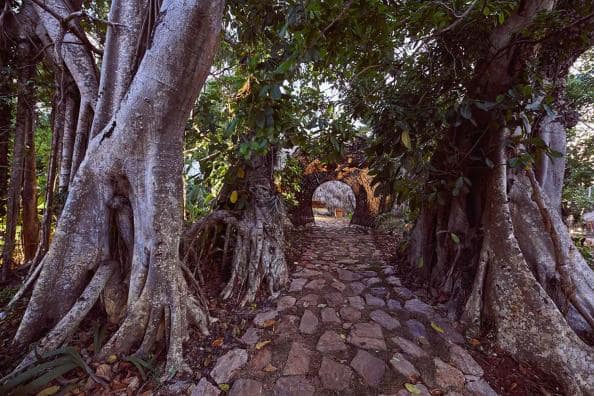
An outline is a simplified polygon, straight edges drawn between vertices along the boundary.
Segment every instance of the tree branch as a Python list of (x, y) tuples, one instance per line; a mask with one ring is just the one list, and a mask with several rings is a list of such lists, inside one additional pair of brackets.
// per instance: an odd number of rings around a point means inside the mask
[(82, 11), (72, 13), (65, 18), (63, 18), (54, 10), (53, 10), (40, 0), (30, 0), (54, 18), (59, 21), (62, 28), (63, 29), (73, 34), (91, 51), (97, 54), (102, 55), (103, 51), (93, 45), (83, 31), (80, 31), (77, 26), (71, 24), (72, 19), (82, 15), (87, 15)]

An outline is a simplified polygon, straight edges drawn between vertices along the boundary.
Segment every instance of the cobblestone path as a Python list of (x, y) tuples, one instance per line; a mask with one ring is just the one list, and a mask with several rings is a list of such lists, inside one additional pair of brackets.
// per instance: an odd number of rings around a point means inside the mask
[(369, 231), (356, 228), (333, 228), (327, 226), (306, 228), (304, 253), (295, 266), (289, 286), (269, 309), (258, 313), (241, 339), (246, 347), (233, 349), (218, 359), (210, 374), (210, 379), (202, 378), (191, 395), (218, 395), (228, 388), (230, 395), (288, 395), (302, 396), (317, 395), (497, 395), (482, 377), (483, 370), (465, 349), (465, 340), (439, 312), (416, 297), (412, 291), (402, 286), (400, 279), (393, 275), (393, 269), (385, 263)]

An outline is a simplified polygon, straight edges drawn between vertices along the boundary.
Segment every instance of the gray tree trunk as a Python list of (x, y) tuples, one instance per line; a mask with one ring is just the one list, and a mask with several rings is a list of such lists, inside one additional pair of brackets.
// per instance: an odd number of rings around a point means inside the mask
[[(489, 127), (492, 114), (474, 110), (473, 117), (489, 134), (477, 143), (472, 141), (471, 129), (453, 128), (434, 158), (434, 166), (447, 168), (448, 147), (453, 143), (462, 153), (469, 152), (475, 144), (482, 153), (487, 153), (495, 168), (479, 170), (463, 163), (465, 174), (472, 182), (472, 187), (443, 206), (427, 207), (423, 209), (412, 233), (408, 259), (410, 268), (430, 283), (433, 294), (437, 299), (446, 299), (454, 314), (459, 314), (471, 335), (492, 335), (500, 349), (553, 375), (564, 387), (568, 395), (594, 394), (594, 349), (576, 335), (577, 324), (585, 331), (592, 331), (594, 310), (594, 275), (573, 244), (568, 231), (560, 219), (559, 206), (564, 161), (541, 162), (537, 168), (540, 182), (528, 171), (507, 168), (508, 154), (505, 150), (506, 129)], [(471, 90), (472, 99), (492, 101), (516, 83), (531, 52), (523, 47), (521, 51), (514, 44), (515, 34), (528, 27), (539, 12), (553, 9), (555, 1), (522, 1), (522, 6), (494, 31), (490, 39), (493, 48), (484, 65), (478, 65), (475, 85)], [(565, 120), (545, 118), (541, 123), (540, 135), (558, 151), (564, 152)], [(555, 65), (570, 65), (573, 61), (555, 58)], [(562, 67), (555, 71), (555, 76), (565, 77)]]
[[(77, 36), (61, 26), (61, 22), (39, 5), (35, 4), (34, 8), (43, 29), (54, 44), (57, 61), (63, 60), (78, 89), (80, 98), (70, 173), (71, 181), (84, 157), (88, 141), (98, 93), (98, 77), (95, 62), (89, 49)], [(74, 11), (69, 3), (62, 0), (46, 0), (43, 4), (64, 20)], [(72, 20), (68, 23), (75, 28), (80, 29), (80, 26)]]
[(235, 296), (239, 297), (241, 306), (253, 302), (261, 285), (265, 283), (271, 296), (277, 296), (281, 287), (285, 285), (288, 279), (288, 269), (284, 253), (284, 226), (283, 221), (286, 215), (282, 201), (276, 192), (273, 183), (273, 153), (252, 159), (246, 170), (244, 189), (249, 192), (248, 208), (243, 211), (240, 220), (234, 224), (237, 230), (236, 242), (232, 261), (231, 276), (221, 295), (225, 299)]
[[(144, 54), (125, 94), (121, 96), (113, 114), (109, 114), (109, 125), (93, 138), (71, 184), (68, 197), (49, 249), (40, 265), (41, 269), (26, 311), (15, 337), (15, 342), (22, 345), (37, 339), (48, 325), (54, 327), (40, 342), (39, 351), (49, 350), (62, 343), (73, 331), (106, 286), (119, 280), (129, 290), (123, 318), (116, 332), (104, 347), (102, 354), (125, 353), (139, 343), (138, 354), (148, 353), (157, 336), (157, 330), (162, 319), (169, 325), (166, 375), (170, 376), (183, 368), (182, 342), (187, 336), (187, 327), (190, 322), (206, 328), (208, 316), (205, 308), (190, 294), (180, 268), (179, 247), (182, 222), (181, 193), (183, 130), (192, 105), (208, 73), (218, 40), (224, 3), (220, 1), (193, 0), (181, 2), (169, 0), (163, 2), (157, 22), (152, 31), (152, 44)], [(129, 257), (121, 260), (110, 240), (110, 231), (114, 227), (126, 246)], [(78, 85), (93, 81), (91, 68), (86, 67), (82, 76), (70, 70)], [(127, 273), (126, 277), (106, 281), (113, 271)], [(21, 368), (36, 360), (34, 355), (30, 355), (21, 363)], [(105, 70), (102, 74), (107, 79), (116, 70)], [(76, 302), (82, 292), (87, 298), (84, 303)], [(89, 284), (89, 272), (96, 274)], [(122, 3), (114, 2), (111, 7), (121, 7)], [(64, 54), (66, 64), (68, 57), (68, 48)], [(68, 324), (59, 319), (69, 317)], [(130, 29), (141, 28), (131, 25)]]

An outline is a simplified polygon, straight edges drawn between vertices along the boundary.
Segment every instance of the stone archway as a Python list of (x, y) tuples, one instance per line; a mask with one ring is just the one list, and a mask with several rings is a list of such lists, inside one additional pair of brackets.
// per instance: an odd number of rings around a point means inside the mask
[(372, 184), (372, 179), (367, 168), (363, 165), (363, 161), (359, 160), (354, 156), (348, 155), (342, 163), (336, 164), (323, 164), (320, 160), (309, 161), (301, 159), (304, 168), (301, 186), (301, 191), (296, 194), (298, 204), (290, 213), (293, 224), (297, 226), (315, 222), (312, 207), (312, 197), (315, 190), (323, 183), (334, 180), (341, 181), (351, 187), (355, 196), (355, 209), (350, 224), (370, 227), (374, 225), (375, 217), (381, 213), (385, 199), (375, 195), (375, 188)]

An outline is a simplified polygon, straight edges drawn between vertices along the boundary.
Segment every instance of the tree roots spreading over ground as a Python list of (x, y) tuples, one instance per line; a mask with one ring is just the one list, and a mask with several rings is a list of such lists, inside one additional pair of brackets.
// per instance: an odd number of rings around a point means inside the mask
[[(15, 338), (16, 344), (25, 346), (43, 336), (35, 351), (28, 354), (16, 370), (21, 369), (35, 362), (37, 354), (57, 348), (72, 334), (101, 295), (111, 320), (121, 323), (101, 351), (100, 356), (130, 352), (134, 346), (139, 356), (149, 353), (156, 339), (164, 330), (168, 348), (166, 372), (168, 376), (184, 369), (182, 343), (187, 337), (190, 322), (206, 332), (210, 317), (207, 308), (196, 292), (195, 286), (182, 269), (179, 252), (182, 229), (182, 145), (184, 125), (196, 96), (205, 80), (213, 58), (221, 25), (223, 1), (163, 1), (158, 18), (154, 19), (150, 44), (138, 59), (130, 56), (130, 38), (142, 32), (142, 18), (132, 18), (131, 36), (112, 25), (108, 34), (102, 72), (102, 81), (118, 83), (118, 90), (100, 98), (95, 117), (105, 119), (105, 124), (89, 142), (86, 153), (69, 188), (69, 195), (48, 251), (36, 270), (33, 292)], [(129, 12), (143, 16), (146, 10), (136, 2), (112, 5), (113, 17)]]
[(223, 254), (220, 259), (226, 265), (227, 251), (233, 248), (230, 277), (221, 293), (222, 299), (238, 298), (241, 306), (253, 302), (262, 284), (266, 284), (271, 297), (278, 295), (279, 290), (288, 281), (288, 269), (284, 254), (284, 227), (286, 216), (284, 206), (272, 183), (272, 155), (255, 157), (245, 173), (245, 185), (241, 187), (249, 193), (246, 208), (239, 212), (217, 210), (192, 225), (184, 237), (185, 250), (187, 250), (188, 266), (194, 266), (193, 273), (201, 274), (198, 240), (212, 227), (223, 224), (225, 231)]
[[(435, 168), (450, 169), (452, 152), (467, 154), (458, 158), (456, 171), (466, 175), (470, 184), (458, 194), (451, 194), (446, 205), (428, 205), (422, 209), (411, 235), (411, 243), (408, 253), (408, 265), (423, 281), (428, 282), (433, 295), (439, 300), (447, 302), (449, 309), (465, 323), (469, 335), (491, 335), (498, 347), (519, 359), (555, 376), (569, 394), (594, 394), (594, 349), (585, 342), (594, 334), (594, 274), (572, 242), (569, 232), (560, 215), (560, 176), (564, 165), (563, 161), (545, 158), (546, 168), (540, 163), (517, 167), (509, 167), (510, 160), (525, 148), (513, 144), (513, 127), (506, 123), (505, 117), (478, 108), (472, 115), (479, 128), (487, 132), (472, 137), (473, 125), (452, 126), (432, 159)], [(493, 102), (525, 78), (525, 68), (534, 54), (525, 48), (515, 47), (515, 33), (532, 22), (539, 12), (550, 10), (554, 2), (527, 1), (524, 8), (491, 33), (492, 51), (479, 66), (470, 90), (474, 98)], [(555, 83), (554, 99), (558, 108), (562, 108), (565, 76), (570, 66), (589, 43), (585, 41), (568, 52), (560, 45), (534, 49), (541, 56), (554, 57), (557, 61), (553, 70), (546, 69), (541, 73)], [(545, 135), (553, 126), (563, 136), (572, 116), (559, 115), (542, 119), (531, 129), (536, 136)], [(492, 167), (477, 166), (468, 159), (470, 153), (488, 157)], [(558, 149), (564, 151), (564, 143)]]

